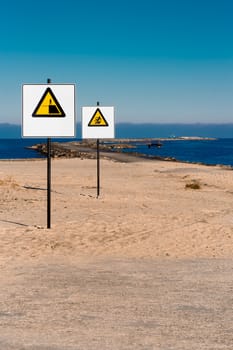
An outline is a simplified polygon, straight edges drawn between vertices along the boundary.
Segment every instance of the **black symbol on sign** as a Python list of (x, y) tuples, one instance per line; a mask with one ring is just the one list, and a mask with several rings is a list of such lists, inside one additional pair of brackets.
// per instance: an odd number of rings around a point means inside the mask
[(52, 101), (50, 98), (49, 110), (49, 114), (59, 114), (60, 112), (56, 105), (52, 105)]
[(96, 125), (97, 124), (100, 124), (101, 122), (101, 118), (99, 117), (98, 116), (95, 120)]

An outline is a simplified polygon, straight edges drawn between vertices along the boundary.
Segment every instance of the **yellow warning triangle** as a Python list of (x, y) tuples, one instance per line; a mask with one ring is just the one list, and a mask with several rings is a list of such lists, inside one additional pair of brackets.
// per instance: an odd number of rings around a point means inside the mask
[(101, 127), (105, 126), (108, 126), (108, 124), (101, 111), (99, 108), (97, 108), (88, 125), (89, 126), (103, 126)]
[(40, 100), (32, 115), (34, 117), (65, 117), (65, 114), (61, 106), (55, 96), (51, 88), (47, 88)]

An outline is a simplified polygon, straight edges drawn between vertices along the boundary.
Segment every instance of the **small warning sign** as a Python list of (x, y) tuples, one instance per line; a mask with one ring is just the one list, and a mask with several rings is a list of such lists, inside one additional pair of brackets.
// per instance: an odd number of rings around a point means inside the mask
[(85, 107), (82, 107), (82, 138), (93, 139), (115, 138), (114, 112), (114, 107), (110, 106), (89, 106)]
[(88, 124), (89, 127), (93, 126), (96, 127), (100, 126), (103, 127), (107, 127), (108, 125), (108, 123), (104, 117), (100, 109), (98, 108), (97, 108), (94, 114)]
[(34, 111), (32, 115), (34, 117), (65, 117), (65, 114), (60, 104), (54, 94), (52, 90), (48, 87), (45, 91)]

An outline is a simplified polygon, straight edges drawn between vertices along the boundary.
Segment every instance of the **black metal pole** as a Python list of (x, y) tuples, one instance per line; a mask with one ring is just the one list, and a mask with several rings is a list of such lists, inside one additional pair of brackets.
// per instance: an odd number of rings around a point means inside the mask
[[(99, 197), (100, 191), (100, 161), (99, 146), (99, 139), (97, 139), (97, 198)], [(99, 102), (97, 102), (97, 106), (99, 106)]]
[(51, 140), (49, 137), (47, 140), (47, 228), (50, 229), (51, 227)]
[[(51, 227), (51, 138), (48, 138), (47, 141), (47, 228), (50, 229)], [(47, 83), (49, 84), (51, 83), (51, 79), (47, 79)]]
[(99, 197), (100, 193), (100, 161), (99, 146), (99, 139), (97, 139), (97, 198)]

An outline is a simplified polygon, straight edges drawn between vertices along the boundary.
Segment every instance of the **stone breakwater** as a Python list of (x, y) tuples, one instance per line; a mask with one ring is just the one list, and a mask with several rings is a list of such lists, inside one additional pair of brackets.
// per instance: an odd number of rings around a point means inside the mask
[[(204, 164), (199, 162), (178, 161), (175, 157), (163, 157), (156, 155), (146, 155), (136, 152), (125, 153), (123, 150), (129, 148), (136, 149), (135, 143), (140, 143), (145, 144), (149, 147), (150, 144), (156, 141), (165, 141), (169, 139), (117, 139), (118, 140), (109, 140), (101, 141), (99, 146), (101, 153), (101, 158), (106, 159), (110, 159), (114, 161), (125, 162), (131, 162), (138, 161), (139, 159), (172, 161), (173, 162), (185, 163)], [(51, 142), (51, 158), (71, 158), (92, 159), (96, 159), (97, 155), (96, 149), (97, 145), (96, 140), (81, 140), (83, 141), (60, 142)], [(39, 152), (44, 155), (47, 155), (47, 143), (43, 143), (41, 144), (37, 144), (28, 148)], [(195, 140), (205, 140), (208, 138), (193, 138), (184, 137), (182, 138), (170, 139), (170, 140), (174, 141), (182, 139), (187, 141), (188, 139)], [(232, 170), (232, 166), (220, 166), (231, 170)]]
[[(82, 152), (64, 147), (60, 144), (56, 143), (52, 143), (51, 146), (51, 157), (54, 158), (74, 158), (76, 157), (81, 158), (83, 152)], [(47, 144), (37, 144), (27, 148), (29, 148), (36, 151), (44, 155), (47, 155)]]
[[(51, 142), (51, 158), (81, 158), (96, 159), (96, 141), (74, 141), (72, 142)], [(121, 143), (100, 143), (100, 148), (101, 152), (109, 153), (109, 159), (110, 157), (110, 153), (114, 153), (116, 152), (121, 153), (123, 148), (135, 148), (131, 145), (126, 143), (119, 142)], [(44, 155), (47, 155), (47, 143), (41, 143), (43, 144), (38, 144), (28, 147), (28, 148), (36, 151)], [(108, 158), (106, 154), (106, 158)]]

